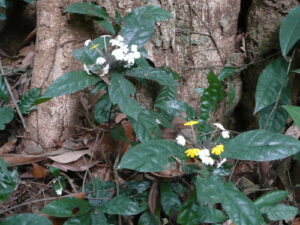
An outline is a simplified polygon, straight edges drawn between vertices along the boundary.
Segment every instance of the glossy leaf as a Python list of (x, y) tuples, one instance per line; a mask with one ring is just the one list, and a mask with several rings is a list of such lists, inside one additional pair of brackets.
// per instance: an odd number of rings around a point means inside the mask
[(269, 206), (264, 208), (266, 214), (268, 218), (269, 219), (273, 221), (282, 220), (288, 220), (292, 219), (297, 215), (298, 211), (299, 210), (295, 207), (283, 204), (278, 204), (274, 206)]
[(88, 213), (86, 213), (86, 214), (73, 217), (69, 218), (64, 224), (65, 225), (91, 225), (91, 219)]
[(101, 225), (108, 225), (107, 220), (104, 214), (100, 209), (96, 208), (95, 209), (91, 211), (90, 215), (91, 219), (91, 225), (99, 225), (100, 220), (101, 221)]
[(71, 94), (84, 89), (100, 81), (100, 78), (97, 77), (93, 75), (88, 75), (86, 72), (82, 71), (72, 71), (74, 72), (67, 73), (56, 79), (47, 89), (41, 99), (44, 99), (56, 97), (64, 95)]
[(271, 206), (278, 203), (282, 201), (288, 196), (288, 192), (286, 191), (279, 190), (277, 191), (271, 191), (265, 194), (264, 194), (255, 200), (254, 203), (257, 207), (261, 208), (267, 206)]
[(129, 45), (135, 44), (139, 47), (141, 47), (149, 40), (150, 40), (154, 31), (155, 23), (156, 22), (164, 20), (171, 18), (171, 14), (165, 10), (159, 7), (155, 6), (143, 6), (135, 9), (124, 18), (124, 24), (121, 29), (120, 35), (124, 37), (124, 42)]
[(66, 10), (64, 11), (67, 12), (76, 13), (81, 14), (93, 16), (100, 18), (107, 19), (109, 18), (109, 16), (104, 8), (94, 4), (92, 4), (85, 2), (75, 2), (77, 3), (70, 4)]
[(174, 79), (171, 73), (163, 70), (162, 69), (158, 69), (151, 67), (139, 67), (130, 70), (125, 74), (128, 76), (153, 80), (157, 82), (162, 85), (169, 86), (175, 86), (179, 84), (174, 80)]
[(15, 189), (17, 185), (18, 177), (18, 175), (17, 170), (9, 171), (7, 168), (7, 166), (4, 161), (0, 158), (0, 201), (4, 201), (8, 199), (8, 198)]
[(202, 178), (199, 176), (197, 176), (196, 181), (196, 188), (197, 198), (198, 202), (204, 202), (210, 204), (208, 205), (212, 205), (216, 203), (220, 203), (221, 201), (221, 197), (220, 199), (219, 194), (215, 194), (213, 193), (218, 193), (219, 191), (218, 187), (222, 187), (223, 186), (223, 182), (221, 178), (218, 176), (211, 176), (207, 178)]
[(223, 67), (225, 68), (221, 68), (223, 69), (221, 70), (219, 75), (218, 78), (221, 81), (223, 81), (230, 76), (234, 74), (237, 70), (236, 68), (232, 67)]
[(130, 169), (135, 170), (141, 172), (156, 172), (164, 170), (169, 168), (169, 163), (173, 162), (174, 160), (173, 156), (181, 159), (185, 158), (184, 155), (184, 148), (178, 145), (174, 142), (169, 140), (150, 140), (152, 141), (145, 142), (137, 145), (128, 150), (123, 157), (119, 165), (118, 169)]
[(6, 103), (8, 103), (9, 99), (9, 95), (8, 90), (4, 81), (3, 77), (0, 74), (0, 100), (2, 100)]
[(138, 225), (156, 225), (160, 224), (159, 219), (149, 212), (147, 211), (145, 211), (140, 217), (138, 221)]
[(285, 105), (285, 106), (282, 107), (289, 113), (289, 114), (294, 121), (298, 128), (300, 129), (300, 107), (294, 106)]
[(124, 215), (129, 216), (138, 214), (144, 211), (147, 207), (146, 201), (145, 203), (139, 204), (139, 203), (132, 200), (126, 196), (124, 195), (119, 195), (106, 202), (101, 206), (101, 210), (105, 213), (109, 214)]
[(12, 121), (14, 117), (14, 112), (12, 108), (13, 107), (7, 106), (3, 106), (5, 107), (0, 107), (0, 116), (1, 114), (0, 121), (0, 130), (4, 130), (5, 129), (5, 125)]
[(70, 217), (76, 215), (76, 216), (83, 215), (90, 211), (92, 208), (88, 201), (71, 197), (73, 198), (64, 198), (57, 200), (51, 202), (44, 207), (41, 212), (46, 214), (50, 216), (59, 217)]
[(155, 104), (160, 104), (167, 101), (171, 101), (176, 100), (176, 96), (177, 96), (176, 92), (176, 88), (173, 86), (162, 86), (160, 90), (157, 95), (155, 102)]
[(288, 64), (284, 59), (281, 58), (274, 60), (266, 66), (266, 67), (260, 75), (258, 81), (255, 98), (255, 108), (254, 113), (256, 113), (261, 110), (275, 103), (278, 98), (278, 96), (284, 87), (288, 85), (287, 84), (288, 79), (287, 72)]
[(93, 113), (94, 113), (94, 116), (97, 123), (101, 123), (108, 122), (110, 118), (109, 118), (110, 116), (112, 104), (110, 99), (108, 95), (109, 94), (106, 94), (102, 96), (101, 97), (97, 102), (95, 105)]
[(223, 157), (241, 160), (264, 161), (276, 160), (288, 157), (300, 151), (300, 141), (297, 140), (290, 136), (285, 135), (271, 132), (266, 130), (254, 130), (246, 132), (239, 135), (225, 143), (225, 150), (222, 155)]
[(167, 215), (171, 217), (174, 212), (179, 211), (181, 204), (179, 197), (177, 195), (172, 189), (171, 183), (167, 182), (163, 182), (161, 183), (160, 184), (160, 199), (162, 207), (164, 211)]
[(95, 22), (99, 24), (101, 28), (102, 28), (108, 32), (112, 35), (114, 36), (116, 33), (114, 28), (111, 22), (106, 20), (100, 19), (96, 19)]
[(218, 103), (224, 99), (226, 93), (225, 92), (221, 82), (215, 74), (211, 71), (208, 76), (208, 80), (209, 86), (205, 89), (201, 98), (200, 119), (201, 123), (204, 124), (209, 117), (211, 112), (213, 112), (216, 108), (217, 103)]
[(29, 114), (30, 111), (36, 109), (36, 106), (33, 106), (33, 105), (40, 96), (41, 92), (41, 89), (39, 88), (32, 88), (23, 95), (20, 100), (18, 104), (20, 110), (22, 114)]
[(21, 214), (16, 214), (6, 218), (4, 220), (0, 221), (0, 225), (52, 225), (52, 222), (46, 218), (35, 214), (25, 213)]
[(289, 13), (284, 19), (281, 25), (280, 30), (280, 43), (281, 51), (284, 57), (286, 57), (292, 48), (300, 38), (300, 6), (293, 8)]

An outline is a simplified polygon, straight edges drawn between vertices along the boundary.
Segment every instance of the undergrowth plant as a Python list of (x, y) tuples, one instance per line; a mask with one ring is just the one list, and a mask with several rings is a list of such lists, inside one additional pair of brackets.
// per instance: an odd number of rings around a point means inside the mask
[[(208, 75), (208, 87), (201, 91), (201, 106), (199, 114), (185, 102), (177, 100), (176, 89), (180, 76), (169, 68), (155, 68), (149, 60), (144, 44), (151, 39), (156, 23), (171, 18), (171, 14), (161, 8), (153, 6), (145, 6), (135, 9), (123, 18), (117, 11), (115, 18), (111, 18), (104, 8), (89, 3), (79, 2), (70, 5), (65, 12), (88, 15), (98, 24), (110, 34), (101, 36), (93, 40), (87, 40), (83, 47), (74, 51), (73, 56), (83, 64), (83, 69), (65, 74), (53, 82), (42, 95), (36, 96), (30, 107), (56, 97), (76, 92), (88, 88), (92, 95), (100, 91), (104, 93), (94, 106), (94, 119), (98, 124), (107, 123), (114, 119), (115, 114), (120, 112), (126, 115), (135, 132), (136, 140), (122, 157), (117, 166), (118, 173), (131, 173), (135, 171), (144, 175), (144, 180), (127, 179), (125, 183), (102, 181), (95, 178), (85, 185), (82, 191), (87, 193), (86, 199), (66, 197), (51, 202), (42, 209), (41, 213), (56, 217), (68, 218), (64, 225), (79, 224), (108, 224), (133, 223), (141, 225), (152, 225), (174, 223), (189, 225), (204, 223), (220, 224), (230, 219), (234, 225), (254, 225), (267, 224), (271, 221), (292, 219), (297, 213), (297, 208), (281, 203), (288, 195), (288, 191), (276, 190), (262, 194), (258, 199), (250, 199), (229, 180), (233, 169), (233, 160), (271, 161), (288, 157), (300, 151), (300, 141), (280, 133), (288, 117), (285, 108), (299, 125), (299, 107), (291, 106), (288, 79), (293, 58), (289, 58), (289, 53), (300, 37), (300, 32), (294, 28), (300, 25), (300, 7), (293, 9), (283, 22), (280, 31), (281, 50), (284, 57), (272, 61), (265, 69), (260, 76), (257, 88), (255, 113), (259, 113), (260, 129), (244, 132), (235, 136), (220, 123), (213, 123), (210, 115), (227, 95), (224, 86), (226, 79), (234, 73), (235, 68), (225, 67), (218, 75), (211, 71)], [(134, 99), (137, 83), (145, 86), (156, 85), (159, 89), (152, 109), (146, 109)], [(48, 219), (32, 214), (18, 214), (4, 219), (0, 224), (17, 224), (21, 219), (26, 224), (52, 224)], [(175, 140), (162, 139), (162, 128), (172, 128), (171, 122), (175, 118), (182, 118), (185, 132), (180, 133)], [(9, 182), (17, 180), (14, 172), (9, 172), (2, 163), (2, 175)], [(4, 126), (10, 119), (2, 119), (10, 113), (5, 112), (8, 106), (3, 106), (1, 114), (0, 125)], [(126, 138), (124, 131), (115, 127), (113, 133), (116, 138)], [(175, 174), (164, 178), (161, 172), (171, 172)], [(4, 189), (6, 184), (1, 177), (0, 191)], [(11, 185), (10, 192), (15, 188)]]

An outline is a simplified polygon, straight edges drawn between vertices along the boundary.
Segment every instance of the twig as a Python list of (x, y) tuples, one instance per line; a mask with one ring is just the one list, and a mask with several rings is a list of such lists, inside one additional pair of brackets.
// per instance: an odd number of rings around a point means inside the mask
[[(11, 98), (15, 107), (20, 118), (23, 126), (26, 131), (27, 131), (27, 128), (26, 123), (23, 116), (21, 112), (14, 96), (11, 89), (6, 77), (4, 76), (2, 76), (3, 78), (10, 95)], [(5, 74), (3, 69), (1, 57), (0, 58), (0, 69), (1, 75), (4, 75)]]

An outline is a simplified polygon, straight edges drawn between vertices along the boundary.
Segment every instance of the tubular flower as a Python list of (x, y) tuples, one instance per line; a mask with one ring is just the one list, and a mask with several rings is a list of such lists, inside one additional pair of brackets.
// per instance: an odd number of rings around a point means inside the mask
[(201, 150), (197, 148), (190, 148), (192, 149), (187, 149), (185, 152), (185, 154), (189, 157), (194, 158), (194, 157), (199, 155), (199, 153)]
[(213, 153), (211, 154), (220, 155), (224, 150), (224, 145), (217, 145), (217, 146), (213, 148), (211, 152)]
[(199, 121), (191, 121), (184, 123), (184, 126), (191, 126), (199, 123)]

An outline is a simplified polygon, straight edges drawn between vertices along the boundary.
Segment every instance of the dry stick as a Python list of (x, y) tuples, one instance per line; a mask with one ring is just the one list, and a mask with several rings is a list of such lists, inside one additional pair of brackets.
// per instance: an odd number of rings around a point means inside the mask
[(5, 74), (3, 69), (1, 57), (0, 58), (0, 71), (5, 83), (8, 90), (11, 98), (15, 107), (20, 118), (23, 126), (25, 130), (27, 130), (26, 121), (25, 123), (24, 117), (23, 117), (21, 112), (16, 101), (11, 89), (6, 77), (6, 76), (3, 75)]

